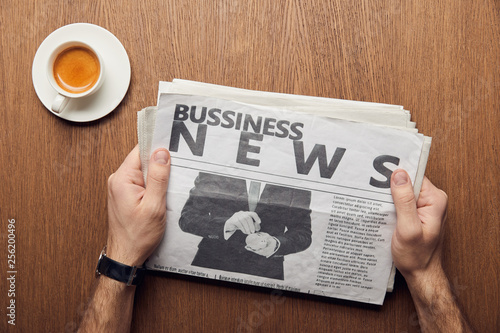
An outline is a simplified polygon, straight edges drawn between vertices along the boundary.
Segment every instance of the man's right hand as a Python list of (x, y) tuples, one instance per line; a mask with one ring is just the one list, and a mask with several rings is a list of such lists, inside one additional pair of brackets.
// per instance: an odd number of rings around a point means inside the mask
[(413, 278), (417, 275), (429, 271), (441, 269), (441, 247), (448, 199), (446, 194), (431, 183), (428, 179), (424, 178), (418, 201), (416, 201), (411, 183), (406, 172), (402, 170), (397, 170), (392, 174), (391, 189), (397, 215), (397, 226), (392, 238), (392, 244), (391, 249), (394, 262), (396, 266), (406, 279)]
[(261, 221), (257, 213), (248, 211), (240, 211), (235, 213), (225, 222), (224, 229), (224, 236), (226, 240), (237, 230), (241, 231), (245, 234), (252, 234), (260, 230), (260, 225)]
[(470, 327), (460, 310), (442, 266), (442, 246), (448, 198), (444, 192), (433, 185), (428, 179), (424, 178), (418, 200), (415, 200), (413, 189), (409, 176), (404, 170), (395, 170), (391, 178), (391, 190), (397, 214), (397, 224), (392, 239), (391, 250), (395, 265), (405, 278), (416, 308), (422, 332), (471, 332)]

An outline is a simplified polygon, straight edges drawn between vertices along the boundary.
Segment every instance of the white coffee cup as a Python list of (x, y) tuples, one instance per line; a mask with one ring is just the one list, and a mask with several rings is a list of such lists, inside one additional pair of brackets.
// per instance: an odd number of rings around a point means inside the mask
[(49, 58), (47, 66), (47, 76), (49, 81), (52, 86), (58, 93), (53, 102), (51, 108), (55, 113), (61, 113), (71, 99), (90, 96), (94, 93), (101, 87), (104, 80), (104, 63), (98, 52), (93, 48), (87, 44), (79, 41), (70, 41), (62, 44), (53, 50)]

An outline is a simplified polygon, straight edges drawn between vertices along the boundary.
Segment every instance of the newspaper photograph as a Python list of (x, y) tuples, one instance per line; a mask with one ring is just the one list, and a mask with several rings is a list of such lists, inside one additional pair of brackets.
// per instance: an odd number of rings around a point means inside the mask
[(146, 263), (148, 269), (171, 272), (257, 286), (325, 296), (382, 305), (392, 265), (390, 245), (396, 219), (390, 189), (390, 176), (395, 169), (404, 168), (414, 183), (425, 137), (415, 132), (371, 124), (330, 118), (293, 111), (280, 107), (269, 107), (235, 102), (213, 97), (168, 93), (160, 95), (150, 152), (161, 147), (168, 148), (171, 154), (171, 174), (167, 198), (167, 225), (163, 241)]

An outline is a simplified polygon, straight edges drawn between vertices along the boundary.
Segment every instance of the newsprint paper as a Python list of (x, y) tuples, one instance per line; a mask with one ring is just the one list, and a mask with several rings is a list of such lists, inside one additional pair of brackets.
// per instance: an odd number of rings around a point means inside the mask
[(160, 94), (158, 107), (146, 111), (154, 117), (154, 122), (139, 122), (139, 133), (153, 133), (151, 142), (140, 141), (142, 161), (149, 159), (149, 153), (160, 147), (168, 148), (173, 158), (167, 200), (167, 225), (163, 241), (146, 263), (148, 269), (165, 271), (245, 284), (345, 299), (382, 305), (392, 267), (390, 244), (396, 220), (389, 184), (390, 175), (395, 168), (404, 168), (415, 182), (425, 141), (424, 136), (413, 130), (338, 119), (294, 111), (290, 108), (262, 106), (212, 97), (175, 93)]

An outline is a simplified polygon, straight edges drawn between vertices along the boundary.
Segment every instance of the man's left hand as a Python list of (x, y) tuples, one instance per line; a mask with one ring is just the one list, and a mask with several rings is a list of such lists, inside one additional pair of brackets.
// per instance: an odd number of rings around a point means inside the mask
[(166, 195), (168, 184), (170, 168), (170, 153), (165, 149), (159, 149), (153, 153), (149, 165), (147, 177), (147, 186), (145, 188), (139, 155), (139, 149), (137, 145), (129, 154), (116, 172), (108, 178), (108, 226), (107, 257), (130, 266), (142, 265), (158, 245), (162, 238), (165, 230), (166, 216)]

